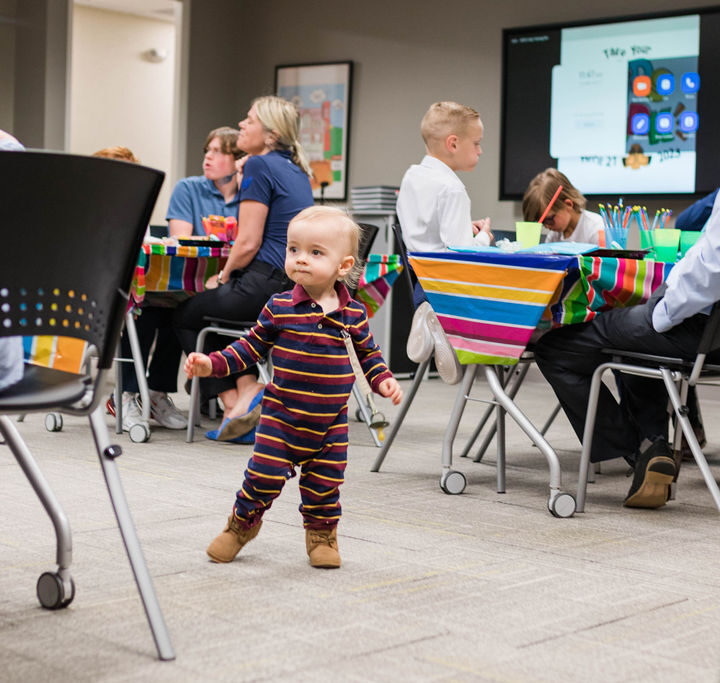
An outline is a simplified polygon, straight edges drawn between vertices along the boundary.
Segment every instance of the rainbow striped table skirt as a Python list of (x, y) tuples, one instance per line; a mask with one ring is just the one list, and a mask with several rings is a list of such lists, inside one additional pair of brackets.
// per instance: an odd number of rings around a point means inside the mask
[(614, 307), (634, 305), (646, 301), (654, 290), (665, 280), (673, 264), (625, 258), (508, 253), (499, 252), (469, 253), (416, 253), (410, 255), (410, 261), (426, 294), (462, 364), (512, 365), (517, 363), (536, 329), (589, 321), (599, 313)]

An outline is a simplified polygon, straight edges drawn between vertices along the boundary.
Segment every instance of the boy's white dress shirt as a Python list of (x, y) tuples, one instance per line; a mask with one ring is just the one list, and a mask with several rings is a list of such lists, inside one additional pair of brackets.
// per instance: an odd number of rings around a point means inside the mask
[(474, 238), (471, 214), (471, 202), (464, 185), (452, 169), (437, 158), (426, 155), (420, 164), (411, 165), (402, 179), (397, 204), (397, 213), (408, 252), (432, 252), (447, 251), (449, 246), (468, 247), (479, 244), (487, 246), (490, 240), (486, 233), (480, 233)]

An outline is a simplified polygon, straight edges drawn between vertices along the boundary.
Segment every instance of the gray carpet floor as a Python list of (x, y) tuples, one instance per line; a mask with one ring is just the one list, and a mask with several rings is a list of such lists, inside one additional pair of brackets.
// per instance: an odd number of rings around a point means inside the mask
[[(68, 514), (73, 527), (75, 600), (67, 609), (53, 612), (40, 609), (34, 594), (37, 576), (55, 567), (53, 528), (9, 451), (0, 445), (0, 680), (5, 681), (586, 681), (719, 681), (720, 664), (720, 517), (694, 463), (683, 466), (676, 500), (656, 511), (623, 509), (622, 502), (630, 482), (621, 463), (608, 464), (589, 490), (586, 513), (556, 520), (547, 512), (548, 474), (544, 459), (514, 424), (507, 424), (507, 493), (496, 494), (493, 446), (481, 464), (457, 457), (454, 464), (469, 480), (463, 495), (447, 496), (439, 487), (441, 439), (456, 389), (433, 379), (425, 382), (380, 473), (369, 472), (377, 452), (364, 426), (353, 421), (339, 537), (343, 568), (333, 571), (313, 569), (307, 564), (296, 479), (291, 480), (266, 517), (261, 534), (229, 565), (210, 564), (204, 552), (206, 545), (224, 527), (251, 448), (215, 443), (201, 437), (186, 445), (183, 433), (155, 428), (148, 444), (132, 444), (125, 435), (115, 437), (125, 450), (118, 462), (126, 493), (177, 655), (174, 662), (159, 662), (111, 510), (86, 419), (66, 416), (62, 433), (46, 433), (42, 415), (30, 415), (18, 426)], [(564, 490), (574, 492), (580, 446), (561, 415), (547, 434), (562, 460)], [(700, 391), (709, 444), (705, 452), (715, 472), (720, 472), (720, 392), (705, 388)], [(555, 402), (550, 390), (534, 370), (517, 402), (536, 424), (541, 424)], [(484, 406), (472, 403), (462, 420), (457, 454)], [(486, 397), (487, 389), (480, 380), (474, 394)], [(187, 396), (176, 395), (178, 406), (187, 409)], [(397, 409), (379, 400), (390, 418)]]

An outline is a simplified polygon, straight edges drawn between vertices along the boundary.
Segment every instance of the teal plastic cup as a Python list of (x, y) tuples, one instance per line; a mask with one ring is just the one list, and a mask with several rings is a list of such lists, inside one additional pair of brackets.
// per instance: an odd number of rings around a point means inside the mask
[(653, 236), (652, 231), (640, 229), (640, 243), (642, 249), (649, 249), (644, 258), (647, 260), (655, 260), (655, 256)]
[(535, 222), (516, 222), (516, 236), (517, 240), (523, 248), (527, 248), (535, 246), (539, 244), (541, 235), (542, 224)]
[(670, 263), (674, 263), (677, 260), (681, 231), (677, 229), (657, 229), (653, 231), (654, 248), (656, 257), (656, 260)]
[(697, 242), (700, 237), (702, 233), (699, 231), (681, 231), (679, 246), (680, 248), (680, 254), (681, 258), (684, 257), (685, 253)]

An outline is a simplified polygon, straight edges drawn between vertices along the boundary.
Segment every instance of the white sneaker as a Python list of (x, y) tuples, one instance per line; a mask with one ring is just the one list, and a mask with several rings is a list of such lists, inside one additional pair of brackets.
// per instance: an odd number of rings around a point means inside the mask
[(148, 423), (143, 419), (141, 409), (138, 403), (136, 394), (128, 392), (123, 392), (122, 397), (122, 425), (123, 431), (130, 432), (133, 426), (140, 424), (145, 426), (149, 432)]
[(177, 410), (167, 393), (150, 390), (151, 416), (156, 421), (165, 428), (179, 430), (187, 428), (187, 418)]

